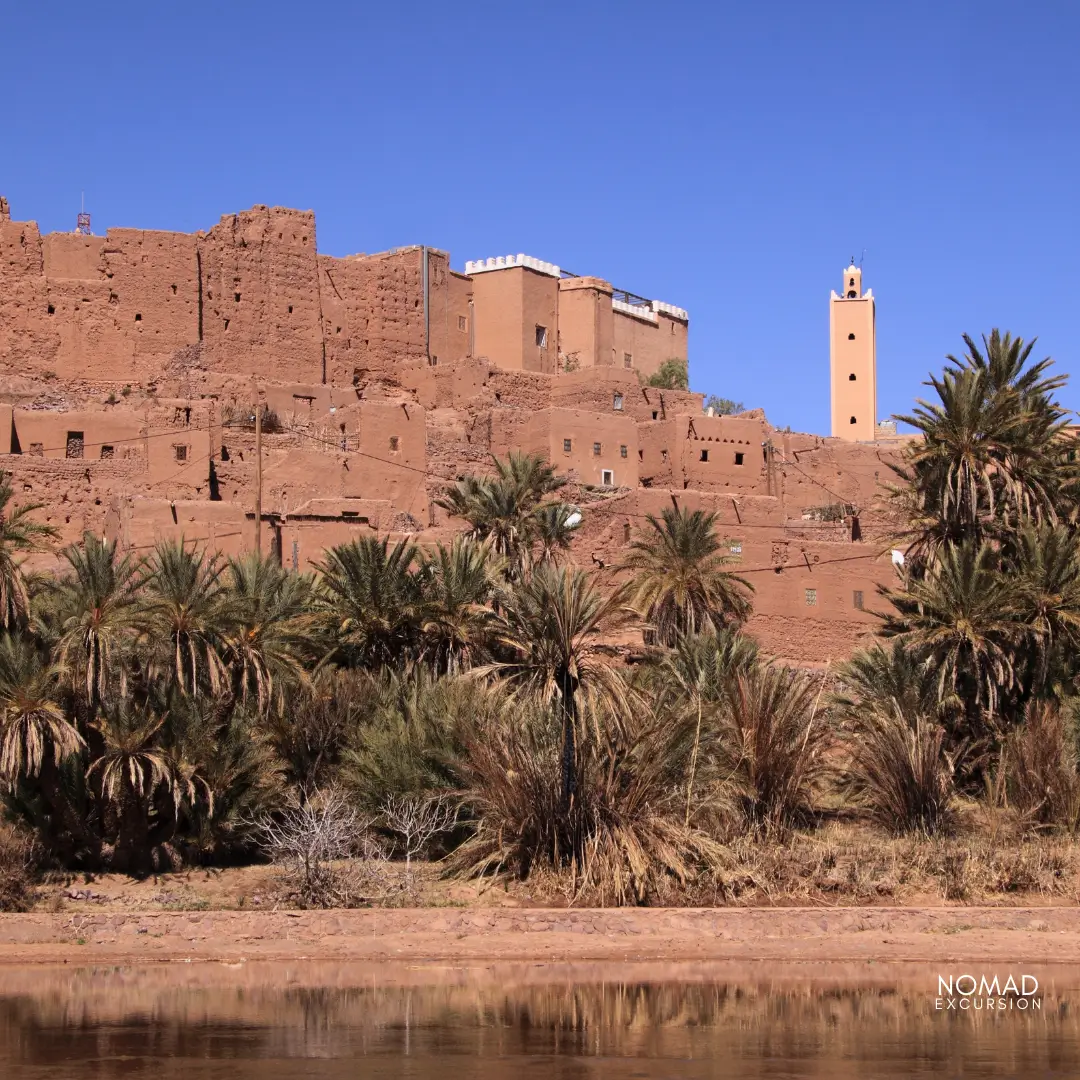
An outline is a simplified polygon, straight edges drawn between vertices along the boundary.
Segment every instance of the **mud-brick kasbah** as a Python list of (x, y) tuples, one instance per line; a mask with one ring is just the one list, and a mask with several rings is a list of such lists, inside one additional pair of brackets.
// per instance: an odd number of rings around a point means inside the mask
[[(12, 475), (17, 499), (36, 501), (65, 544), (92, 530), (142, 554), (163, 538), (180, 537), (232, 555), (259, 545), (290, 569), (310, 569), (326, 548), (365, 535), (411, 536), (421, 546), (448, 539), (463, 526), (435, 504), (447, 483), (516, 448), (544, 454), (570, 481), (571, 498), (583, 512), (570, 554), (582, 566), (612, 567), (648, 517), (672, 505), (715, 511), (734, 568), (756, 586), (750, 630), (769, 653), (815, 667), (845, 657), (876, 624), (877, 584), (893, 581), (883, 489), (903, 441), (876, 421), (874, 300), (851, 265), (830, 300), (832, 434), (828, 437), (774, 429), (760, 410), (729, 416), (708, 415), (701, 394), (649, 387), (646, 380), (668, 359), (689, 359), (687, 311), (525, 255), (481, 259), (454, 270), (448, 253), (422, 245), (340, 258), (318, 253), (314, 212), (256, 206), (195, 234), (123, 228), (42, 235), (34, 221), (18, 221), (0, 197), (0, 467)], [(262, 507), (256, 524), (256, 437), (249, 420), (256, 399), (277, 416), (262, 436)], [(59, 556), (34, 557), (43, 570)]]

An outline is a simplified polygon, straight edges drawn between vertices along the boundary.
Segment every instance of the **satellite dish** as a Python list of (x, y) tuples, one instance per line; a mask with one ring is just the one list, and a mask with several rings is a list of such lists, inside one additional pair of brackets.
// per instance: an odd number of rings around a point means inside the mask
[(905, 563), (905, 557), (902, 551), (894, 549), (891, 552), (891, 559), (894, 566), (903, 567)]
[(568, 514), (564, 520), (564, 526), (568, 528), (573, 528), (580, 524), (582, 520), (582, 515), (580, 511), (575, 509), (570, 513)]

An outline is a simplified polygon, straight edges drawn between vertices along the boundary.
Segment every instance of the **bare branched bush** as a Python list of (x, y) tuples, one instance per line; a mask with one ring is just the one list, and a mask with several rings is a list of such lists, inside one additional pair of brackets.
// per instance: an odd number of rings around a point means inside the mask
[(458, 815), (456, 807), (445, 798), (414, 795), (390, 795), (383, 803), (379, 820), (380, 825), (396, 838), (396, 851), (405, 857), (405, 889), (411, 896), (415, 891), (415, 881), (412, 869), (412, 862), (414, 858), (426, 852), (436, 838), (455, 829)]
[(271, 859), (282, 867), (292, 895), (302, 907), (351, 907), (380, 898), (383, 890), (385, 852), (370, 833), (371, 820), (360, 818), (342, 793), (332, 790), (316, 792), (302, 802), (296, 802), (279, 814), (265, 816), (257, 822), (263, 849)]
[(1057, 826), (1075, 830), (1080, 819), (1080, 779), (1075, 742), (1062, 709), (1051, 703), (1035, 702), (1028, 706), (1024, 723), (1009, 736), (1005, 745), (1006, 793), (1011, 806), (1018, 811), (1029, 826), (1042, 827)]

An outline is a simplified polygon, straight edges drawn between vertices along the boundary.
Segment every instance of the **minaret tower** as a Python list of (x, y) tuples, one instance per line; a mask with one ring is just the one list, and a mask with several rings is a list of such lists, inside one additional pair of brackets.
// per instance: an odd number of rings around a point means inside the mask
[(830, 302), (830, 367), (832, 436), (851, 441), (871, 441), (875, 439), (876, 423), (876, 363), (875, 302), (871, 291), (862, 292), (862, 271), (852, 262), (844, 272), (844, 287), (841, 296), (832, 291)]

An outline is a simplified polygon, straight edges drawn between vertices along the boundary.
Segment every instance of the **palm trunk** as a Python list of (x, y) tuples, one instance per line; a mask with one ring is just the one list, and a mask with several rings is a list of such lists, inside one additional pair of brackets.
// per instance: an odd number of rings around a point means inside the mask
[(563, 668), (557, 674), (563, 720), (562, 785), (564, 808), (569, 809), (576, 790), (577, 773), (576, 766), (576, 734), (575, 681), (569, 669)]
[(690, 822), (692, 801), (692, 795), (696, 772), (696, 767), (699, 750), (702, 719), (702, 704), (699, 696), (697, 703), (697, 720), (695, 736), (690, 765), (684, 825), (688, 827)]

